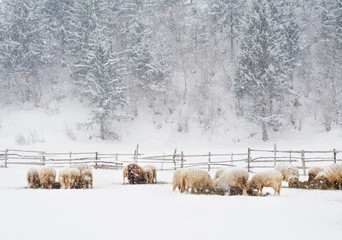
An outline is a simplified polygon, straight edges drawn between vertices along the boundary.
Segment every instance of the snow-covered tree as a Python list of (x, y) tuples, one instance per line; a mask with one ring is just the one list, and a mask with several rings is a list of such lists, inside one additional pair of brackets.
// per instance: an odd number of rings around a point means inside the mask
[(114, 120), (119, 121), (125, 118), (124, 111), (124, 107), (127, 103), (125, 96), (125, 89), (123, 85), (123, 78), (122, 73), (123, 67), (118, 54), (111, 54), (99, 45), (94, 48), (93, 52), (88, 54), (74, 66), (74, 76), (76, 80), (76, 84), (80, 85), (81, 87), (82, 94), (89, 99), (92, 107), (92, 121), (100, 126), (100, 139), (106, 139), (115, 137), (114, 133), (111, 130), (111, 124)]
[(262, 138), (264, 141), (268, 140), (267, 126), (271, 124), (276, 130), (279, 126), (279, 120), (281, 111), (280, 104), (282, 99), (287, 93), (289, 89), (289, 82), (284, 73), (285, 66), (283, 61), (284, 57), (283, 46), (285, 38), (278, 24), (274, 21), (271, 7), (267, 0), (257, 0), (252, 1), (251, 10), (246, 16), (241, 41), (241, 53), (239, 57), (239, 64), (234, 83), (234, 91), (237, 98), (244, 98), (250, 104), (245, 116), (261, 125), (262, 131)]

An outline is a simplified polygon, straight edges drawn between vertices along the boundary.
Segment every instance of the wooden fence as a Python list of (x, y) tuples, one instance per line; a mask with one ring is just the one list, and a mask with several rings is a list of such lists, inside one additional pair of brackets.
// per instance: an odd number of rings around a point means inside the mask
[(274, 150), (266, 150), (254, 149), (248, 148), (248, 156), (247, 167), (248, 171), (253, 171), (258, 168), (273, 168), (278, 163), (285, 163), (295, 165), (297, 168), (302, 170), (303, 175), (307, 175), (307, 169), (315, 165), (315, 166), (320, 165), (325, 166), (329, 164), (336, 163), (339, 161), (342, 161), (341, 154), (338, 157), (338, 153), (342, 152), (335, 149), (328, 151), (318, 151), (296, 150), (278, 150), (276, 144), (274, 144)]
[(133, 162), (137, 162), (139, 157), (144, 154), (138, 152), (139, 148), (137, 147), (133, 153), (111, 153), (89, 152), (56, 152), (34, 151), (25, 150), (7, 149), (0, 151), (0, 167), (8, 167), (8, 165), (45, 165), (62, 166), (68, 165), (70, 166), (74, 164), (85, 163), (96, 168), (121, 168), (124, 163)]
[(274, 168), (277, 163), (286, 163), (294, 165), (302, 171), (303, 175), (307, 175), (307, 169), (314, 165), (326, 165), (342, 161), (340, 151), (334, 149), (330, 151), (316, 151), (294, 150), (278, 150), (275, 143), (273, 150), (248, 149), (246, 153), (211, 153), (194, 155), (192, 154), (184, 154), (184, 152), (177, 153), (177, 149), (173, 150), (173, 154), (166, 155), (148, 156), (144, 157), (142, 153), (139, 153), (139, 144), (133, 153), (111, 153), (89, 152), (70, 152), (58, 153), (39, 151), (34, 151), (7, 149), (0, 152), (0, 167), (6, 167), (13, 164), (42, 165), (51, 165), (56, 166), (71, 165), (79, 163), (86, 163), (96, 168), (122, 168), (124, 164), (135, 162), (141, 164), (155, 164), (158, 170), (173, 170), (179, 168), (188, 168), (193, 167), (205, 169), (209, 171), (215, 169), (226, 167), (233, 167), (237, 166), (245, 168), (251, 173), (260, 169)]
[(168, 155), (150, 156), (139, 158), (139, 163), (150, 163), (152, 162), (161, 164), (159, 170), (173, 170), (179, 168), (189, 168), (193, 167), (205, 169), (209, 170), (225, 167), (232, 167), (236, 166), (236, 163), (241, 162), (245, 162), (248, 160), (247, 153), (244, 153), (214, 154), (210, 152), (208, 154), (188, 155), (183, 152), (178, 153), (176, 148), (172, 154)]

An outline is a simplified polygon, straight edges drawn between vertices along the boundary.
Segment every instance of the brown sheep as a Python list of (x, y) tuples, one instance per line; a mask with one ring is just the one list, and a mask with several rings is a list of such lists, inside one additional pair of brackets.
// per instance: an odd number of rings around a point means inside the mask
[(35, 188), (40, 188), (40, 183), (38, 170), (35, 168), (30, 168), (27, 173), (27, 176), (28, 188), (32, 188), (37, 189)]
[(145, 181), (143, 174), (143, 169), (137, 164), (130, 164), (128, 165), (127, 166), (127, 177), (128, 179), (130, 184), (141, 183), (147, 182)]
[(52, 189), (53, 184), (55, 183), (56, 175), (56, 171), (52, 167), (46, 166), (44, 166), (39, 169), (39, 178), (41, 185), (42, 188), (51, 189)]

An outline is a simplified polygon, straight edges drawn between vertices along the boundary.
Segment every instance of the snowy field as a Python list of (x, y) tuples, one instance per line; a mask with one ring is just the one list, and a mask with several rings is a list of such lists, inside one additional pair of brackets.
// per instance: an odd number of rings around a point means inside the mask
[[(161, 184), (145, 185), (122, 185), (122, 170), (94, 170), (94, 189), (68, 190), (42, 190), (26, 189), (26, 172), (29, 166), (10, 166), (8, 169), (0, 168), (0, 200), (1, 212), (0, 217), (1, 239), (6, 240), (23, 239), (48, 240), (59, 239), (160, 239), (311, 239), (341, 239), (342, 231), (342, 191), (302, 190), (283, 188), (280, 196), (255, 197), (239, 196), (223, 196), (182, 194), (177, 191), (173, 193), (171, 184), (172, 176), (172, 171), (158, 172), (158, 180)], [(266, 188), (263, 190), (274, 194), (272, 189)]]

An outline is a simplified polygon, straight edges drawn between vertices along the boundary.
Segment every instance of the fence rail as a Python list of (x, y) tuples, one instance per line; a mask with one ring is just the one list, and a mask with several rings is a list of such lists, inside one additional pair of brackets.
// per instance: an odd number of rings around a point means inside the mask
[(264, 150), (248, 148), (246, 153), (213, 153), (209, 152), (206, 154), (184, 154), (184, 152), (177, 153), (177, 149), (174, 150), (173, 154), (167, 154), (152, 156), (144, 156), (144, 154), (139, 152), (139, 144), (136, 148), (133, 153), (111, 153), (89, 152), (52, 152), (25, 150), (10, 149), (0, 150), (0, 167), (8, 167), (8, 165), (57, 165), (55, 166), (70, 165), (80, 163), (86, 163), (96, 168), (120, 168), (125, 164), (135, 162), (141, 164), (153, 164), (157, 165), (158, 170), (173, 170), (179, 168), (186, 168), (195, 167), (209, 170), (225, 167), (233, 167), (237, 166), (246, 168), (250, 172), (264, 168), (273, 168), (278, 163), (287, 163), (295, 165), (298, 169), (302, 170), (304, 175), (306, 175), (306, 170), (313, 165), (331, 163), (342, 161), (342, 156), (338, 156), (342, 151), (334, 149), (330, 151), (316, 151), (294, 150), (278, 150), (275, 143), (273, 150)]

